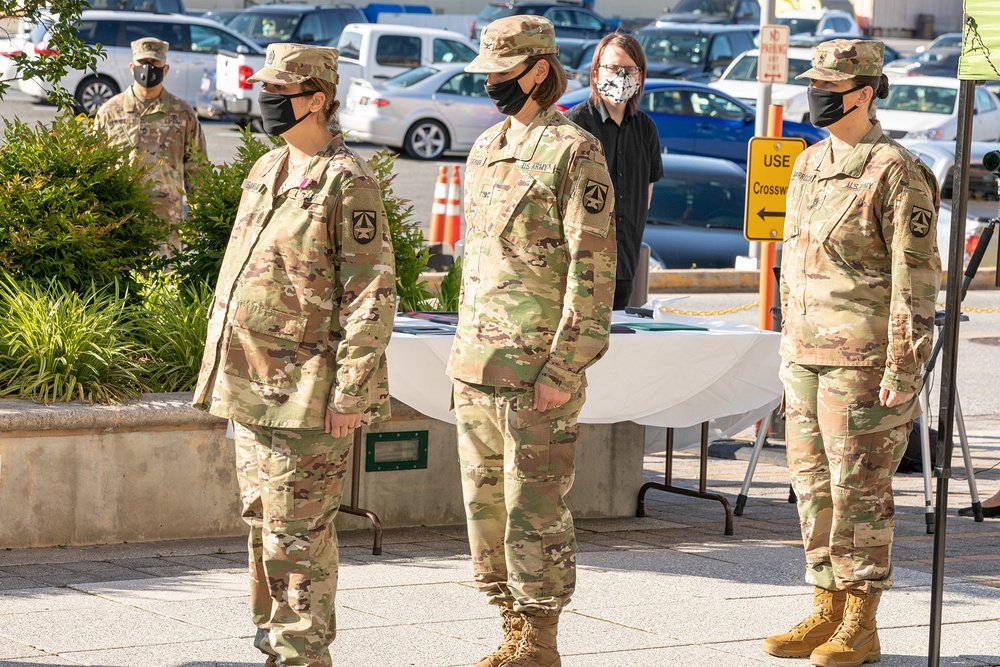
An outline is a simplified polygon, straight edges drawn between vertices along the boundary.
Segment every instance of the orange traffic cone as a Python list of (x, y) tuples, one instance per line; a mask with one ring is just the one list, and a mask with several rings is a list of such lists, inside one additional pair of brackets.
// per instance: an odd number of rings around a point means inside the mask
[(448, 184), (447, 186), (447, 166), (441, 164), (434, 192), (434, 196), (428, 242), (431, 244), (440, 243), (444, 240)]
[(448, 245), (454, 250), (457, 243), (461, 239), (462, 209), (461, 183), (458, 165), (454, 165), (448, 191), (448, 195), (444, 241)]

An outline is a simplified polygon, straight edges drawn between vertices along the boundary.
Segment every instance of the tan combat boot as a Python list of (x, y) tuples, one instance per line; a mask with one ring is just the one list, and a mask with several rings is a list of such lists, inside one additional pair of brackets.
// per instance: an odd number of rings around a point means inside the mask
[(500, 667), (561, 667), (561, 659), (557, 649), (556, 636), (559, 616), (547, 617), (524, 615), (525, 622), (520, 643), (514, 656), (501, 664)]
[(823, 667), (857, 667), (866, 663), (877, 662), (881, 659), (880, 644), (876, 626), (876, 617), (881, 591), (866, 593), (850, 590), (842, 622), (832, 637), (827, 642), (815, 649), (811, 655), (811, 664)]
[(812, 613), (784, 634), (775, 635), (765, 639), (762, 647), (765, 652), (778, 657), (801, 658), (809, 657), (813, 650), (826, 642), (836, 631), (842, 620), (847, 596), (847, 591), (832, 591), (816, 586), (814, 590), (814, 607)]
[(514, 611), (511, 605), (503, 605), (500, 610), (503, 633), (503, 640), (496, 650), (476, 663), (473, 667), (498, 667), (506, 660), (513, 657), (520, 642), (524, 623), (524, 615)]

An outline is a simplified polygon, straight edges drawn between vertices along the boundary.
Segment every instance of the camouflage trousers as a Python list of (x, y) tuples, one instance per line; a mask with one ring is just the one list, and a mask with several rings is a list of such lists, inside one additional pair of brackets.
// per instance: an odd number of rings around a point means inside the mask
[(516, 611), (539, 616), (558, 615), (576, 589), (576, 540), (572, 516), (564, 500), (574, 481), (578, 415), (586, 397), (583, 387), (564, 405), (542, 413), (533, 409), (534, 390), (469, 384), (455, 380), (454, 399), (458, 428), (458, 443), (468, 530), (476, 585), (495, 604), (513, 603)]
[(867, 593), (892, 587), (893, 571), (890, 559), (894, 526), (894, 505), (892, 479), (906, 447), (911, 421), (919, 410), (917, 399), (890, 409), (879, 404), (879, 386), (884, 369), (872, 367), (801, 366), (786, 360), (782, 368), (786, 405), (786, 451), (793, 488), (796, 494), (806, 560), (806, 582), (830, 590), (854, 589)]
[(166, 243), (160, 246), (158, 254), (171, 258), (181, 247), (181, 242), (179, 234), (179, 230), (184, 221), (184, 214), (183, 195), (176, 195), (160, 195), (152, 198), (157, 210), (158, 216), (168, 223), (169, 234)]
[(237, 468), (242, 504), (242, 518), (251, 526), (248, 543), (252, 619), (258, 627), (269, 631), (269, 642), (282, 659), (282, 666), (328, 667), (332, 665), (329, 648), (336, 635), (335, 600), (338, 577), (338, 545), (333, 520), (340, 506), (353, 436), (334, 438), (321, 430), (275, 429), (234, 422)]

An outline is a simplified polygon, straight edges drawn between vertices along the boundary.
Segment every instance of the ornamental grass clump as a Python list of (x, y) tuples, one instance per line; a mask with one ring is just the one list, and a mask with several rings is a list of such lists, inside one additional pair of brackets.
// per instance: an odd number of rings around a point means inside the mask
[(167, 223), (158, 217), (145, 182), (146, 168), (130, 160), (128, 148), (112, 145), (103, 133), (95, 130), (90, 119), (64, 114), (56, 118), (50, 127), (39, 124), (31, 126), (18, 120), (7, 120), (0, 155), (0, 269), (17, 279), (52, 280), (85, 293), (93, 284), (102, 287), (117, 283), (128, 289), (133, 285), (132, 276), (146, 270), (153, 263), (153, 254), (167, 235)]
[(208, 281), (183, 282), (174, 274), (162, 274), (154, 277), (141, 291), (141, 299), (136, 308), (135, 330), (139, 342), (150, 351), (151, 359), (147, 365), (153, 390), (164, 392), (192, 391), (196, 384), (206, 338), (208, 310), (213, 296), (213, 289)]
[(29, 399), (46, 404), (76, 400), (91, 403), (112, 403), (136, 396), (147, 389), (146, 372), (140, 363), (149, 353), (135, 340), (133, 328), (134, 318), (129, 301), (116, 286), (102, 287), (91, 286), (78, 292), (54, 280), (43, 282), (29, 280), (15, 281), (9, 275), (0, 277), (0, 395)]

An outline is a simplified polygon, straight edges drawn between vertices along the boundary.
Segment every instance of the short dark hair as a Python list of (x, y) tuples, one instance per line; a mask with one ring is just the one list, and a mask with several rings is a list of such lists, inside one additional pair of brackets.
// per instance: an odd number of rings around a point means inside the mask
[(565, 70), (555, 54), (544, 54), (546, 55), (531, 56), (526, 61), (527, 69), (531, 69), (540, 60), (545, 60), (549, 65), (549, 72), (545, 79), (534, 90), (532, 97), (539, 105), (543, 109), (553, 106), (560, 97), (565, 93), (567, 85), (567, 76)]
[(589, 103), (594, 106), (601, 104), (601, 97), (596, 88), (597, 68), (607, 47), (614, 46), (626, 53), (636, 64), (639, 68), (639, 91), (627, 101), (626, 106), (627, 113), (634, 113), (638, 107), (642, 94), (647, 71), (647, 61), (641, 46), (636, 38), (626, 33), (616, 31), (604, 36), (596, 46), (590, 69), (590, 93)]

